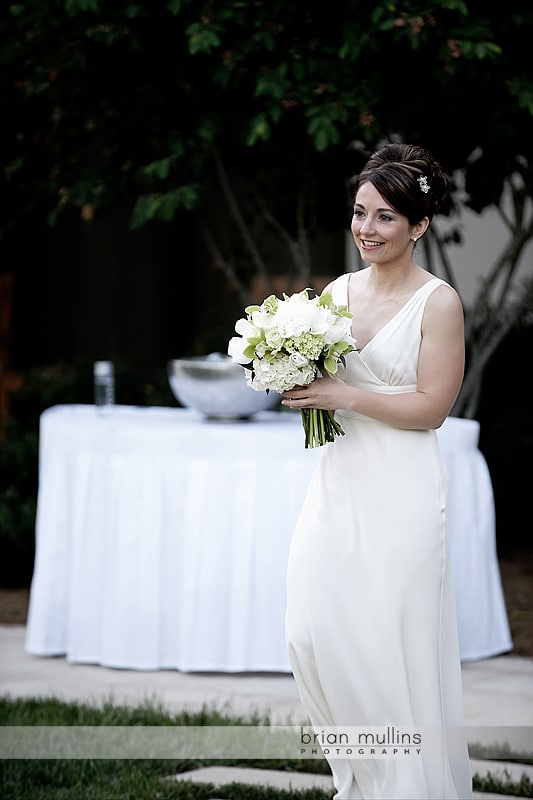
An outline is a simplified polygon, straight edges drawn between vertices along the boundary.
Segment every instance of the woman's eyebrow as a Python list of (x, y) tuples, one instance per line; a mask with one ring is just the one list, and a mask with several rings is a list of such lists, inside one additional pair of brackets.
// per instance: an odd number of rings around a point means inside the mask
[[(389, 207), (384, 207), (382, 208), (377, 208), (376, 211), (379, 212), (386, 212), (393, 213), (394, 211), (395, 210)], [(354, 203), (354, 208), (357, 207), (363, 209), (365, 208), (365, 206), (359, 203)]]

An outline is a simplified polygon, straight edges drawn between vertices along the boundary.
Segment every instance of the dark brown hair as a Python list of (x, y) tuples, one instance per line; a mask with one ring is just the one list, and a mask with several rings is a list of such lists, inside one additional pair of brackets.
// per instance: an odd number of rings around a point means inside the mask
[(427, 150), (418, 146), (406, 144), (387, 144), (375, 152), (369, 159), (356, 180), (355, 187), (355, 196), (362, 183), (371, 182), (377, 190), (397, 212), (408, 218), (410, 226), (427, 216), (431, 220), (448, 197), (451, 185), (449, 179), (438, 162), (434, 160)]

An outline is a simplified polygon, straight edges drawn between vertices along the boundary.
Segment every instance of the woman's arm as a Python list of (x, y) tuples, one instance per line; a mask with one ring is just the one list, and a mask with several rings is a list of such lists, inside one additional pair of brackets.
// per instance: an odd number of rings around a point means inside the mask
[(308, 386), (294, 389), (284, 394), (287, 399), (281, 402), (293, 408), (319, 408), (352, 410), (395, 427), (413, 429), (434, 429), (440, 427), (450, 412), (460, 390), (464, 372), (465, 357), (464, 336), (464, 316), (461, 302), (455, 290), (448, 286), (442, 286), (433, 291), (427, 301), (422, 324), (422, 339), (419, 357), (417, 391), (394, 394), (380, 393), (348, 386), (341, 379), (325, 377), (317, 379)]

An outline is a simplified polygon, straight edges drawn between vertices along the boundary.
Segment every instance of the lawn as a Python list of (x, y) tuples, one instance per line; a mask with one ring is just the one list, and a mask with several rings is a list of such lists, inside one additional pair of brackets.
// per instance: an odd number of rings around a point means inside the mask
[[(327, 800), (331, 800), (331, 793), (318, 788), (291, 791), (268, 787), (235, 783), (222, 786), (171, 780), (171, 776), (214, 764), (253, 767), (291, 772), (312, 772), (328, 775), (330, 770), (324, 758), (272, 760), (260, 759), (220, 760), (214, 759), (188, 760), (150, 758), (111, 759), (99, 758), (26, 759), (18, 758), (0, 760), (0, 797), (4, 800), (216, 800)], [(240, 726), (269, 727), (269, 719), (253, 715), (246, 718), (233, 716), (205, 708), (198, 712), (184, 712), (169, 714), (163, 707), (148, 703), (134, 708), (106, 703), (99, 707), (44, 698), (15, 699), (0, 696), (0, 726), (68, 726), (76, 729), (92, 726), (116, 727), (185, 726), (191, 728), (210, 726), (215, 728)], [(478, 791), (512, 795), (516, 797), (533, 797), (533, 784), (526, 776), (518, 783), (474, 776), (474, 788)]]

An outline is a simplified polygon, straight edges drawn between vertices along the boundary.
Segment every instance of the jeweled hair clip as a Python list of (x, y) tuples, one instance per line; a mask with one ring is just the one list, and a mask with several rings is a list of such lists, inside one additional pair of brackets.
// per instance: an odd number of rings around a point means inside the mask
[(429, 192), (430, 187), (428, 183), (427, 178), (425, 175), (421, 175), (417, 180), (419, 184), (421, 191), (426, 194)]

